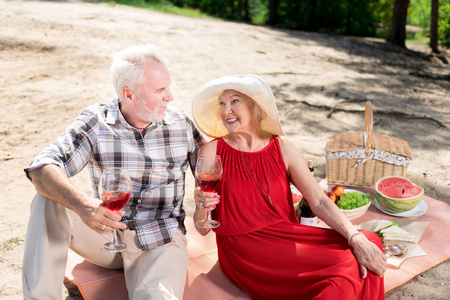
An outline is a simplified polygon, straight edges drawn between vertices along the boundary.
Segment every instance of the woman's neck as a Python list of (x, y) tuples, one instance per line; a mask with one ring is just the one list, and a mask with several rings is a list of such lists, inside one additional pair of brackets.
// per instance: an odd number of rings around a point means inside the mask
[(264, 149), (266, 145), (270, 142), (272, 135), (266, 132), (262, 132), (259, 134), (235, 133), (232, 133), (224, 137), (223, 137), (226, 142), (235, 149), (247, 152), (255, 152)]

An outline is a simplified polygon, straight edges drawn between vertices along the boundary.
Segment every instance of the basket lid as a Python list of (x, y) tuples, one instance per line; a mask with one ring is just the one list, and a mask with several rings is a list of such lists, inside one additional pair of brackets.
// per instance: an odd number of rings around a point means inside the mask
[[(327, 137), (326, 141), (325, 152), (344, 152), (348, 151), (365, 149), (364, 140), (364, 132), (360, 131), (361, 132), (349, 132), (328, 137)], [(384, 135), (377, 134), (373, 134), (371, 145), (371, 149), (377, 149), (391, 153), (407, 157), (412, 159), (412, 156), (407, 142), (403, 140), (388, 136)]]
[(393, 137), (378, 134), (374, 134), (372, 142), (372, 148), (377, 149), (395, 154), (407, 157), (412, 159), (412, 155), (410, 149), (407, 142), (403, 140)]
[(356, 150), (364, 149), (364, 132), (346, 132), (348, 133), (339, 134), (332, 136), (326, 138), (326, 149), (325, 147), (326, 152), (340, 152)]

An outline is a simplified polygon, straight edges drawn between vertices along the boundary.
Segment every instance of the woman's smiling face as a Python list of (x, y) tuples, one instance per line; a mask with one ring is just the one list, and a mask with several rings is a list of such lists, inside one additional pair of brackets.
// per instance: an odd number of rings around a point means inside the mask
[(219, 98), (220, 108), (219, 115), (224, 125), (229, 132), (245, 131), (249, 130), (252, 131), (256, 129), (259, 124), (260, 120), (256, 115), (254, 109), (255, 103), (247, 96), (237, 91), (233, 90), (226, 90)]

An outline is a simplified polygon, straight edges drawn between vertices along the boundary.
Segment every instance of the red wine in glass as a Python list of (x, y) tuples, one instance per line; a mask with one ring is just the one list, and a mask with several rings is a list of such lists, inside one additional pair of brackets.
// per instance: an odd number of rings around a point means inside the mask
[[(129, 201), (132, 188), (130, 175), (127, 170), (118, 168), (112, 168), (103, 170), (100, 187), (101, 189), (101, 196), (104, 206), (111, 211), (116, 212), (123, 208), (127, 203)], [(114, 228), (112, 241), (101, 246), (101, 249), (110, 252), (120, 252), (127, 249), (127, 245), (124, 243), (119, 243), (117, 240), (117, 232)]]
[(130, 193), (125, 192), (121, 191), (116, 191), (114, 192), (109, 192), (102, 195), (102, 200), (105, 207), (112, 211), (116, 212), (123, 208), (127, 203), (130, 198)]
[(201, 174), (197, 176), (197, 181), (199, 185), (202, 190), (207, 192), (211, 192), (215, 191), (216, 188), (222, 177), (218, 174)]
[[(214, 192), (216, 188), (222, 177), (222, 165), (221, 161), (220, 156), (217, 155), (213, 156), (199, 156), (196, 166), (195, 172), (195, 176), (196, 180), (202, 191), (209, 192)], [(211, 215), (209, 211), (208, 211), (205, 219), (196, 222), (196, 226), (203, 228), (215, 228), (221, 225), (219, 222), (211, 219)]]

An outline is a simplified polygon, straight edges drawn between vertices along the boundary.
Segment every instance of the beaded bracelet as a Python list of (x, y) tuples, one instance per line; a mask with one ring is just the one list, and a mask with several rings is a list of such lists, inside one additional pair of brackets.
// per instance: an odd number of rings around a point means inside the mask
[(352, 247), (351, 240), (354, 236), (360, 234), (365, 234), (362, 232), (358, 231), (350, 235), (348, 239), (348, 243), (350, 246), (351, 247)]

